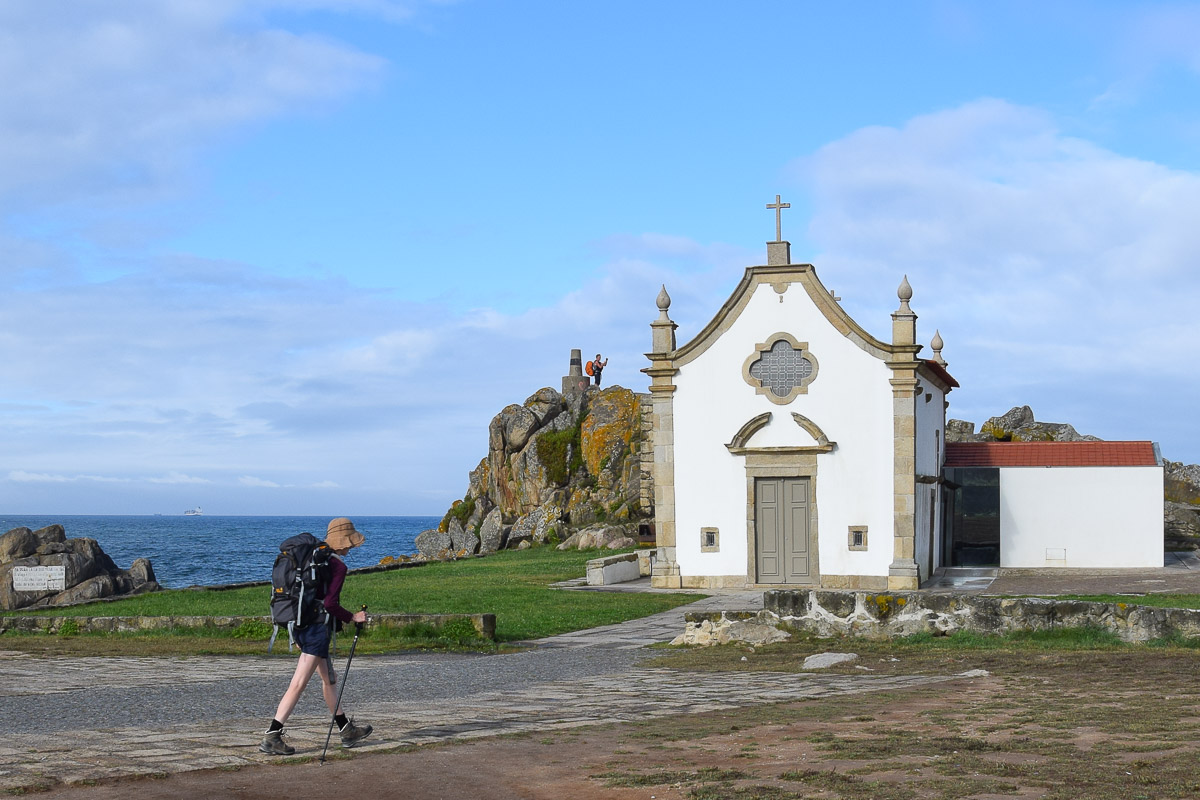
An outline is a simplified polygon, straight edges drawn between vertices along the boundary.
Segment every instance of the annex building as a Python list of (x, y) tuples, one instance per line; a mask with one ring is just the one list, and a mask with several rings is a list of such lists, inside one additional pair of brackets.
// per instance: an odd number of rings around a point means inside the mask
[(659, 293), (648, 369), (653, 409), (653, 466), (656, 554), (652, 583), (663, 588), (806, 587), (914, 590), (945, 567), (1050, 568), (1162, 567), (1163, 563), (1163, 476), (1158, 448), (1151, 442), (944, 443), (948, 396), (959, 385), (947, 369), (939, 333), (931, 337), (932, 358), (922, 358), (907, 277), (900, 282), (889, 342), (876, 339), (846, 313), (809, 264), (792, 264), (789, 243), (781, 239), (776, 197), (776, 240), (767, 243), (767, 265), (749, 267), (731, 296), (696, 337), (679, 347), (666, 288)]

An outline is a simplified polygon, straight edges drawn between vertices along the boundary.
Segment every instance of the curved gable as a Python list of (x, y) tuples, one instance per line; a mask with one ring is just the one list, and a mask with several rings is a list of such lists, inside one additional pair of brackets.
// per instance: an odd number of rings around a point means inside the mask
[(693, 361), (709, 349), (737, 320), (758, 288), (764, 284), (769, 284), (781, 295), (797, 283), (804, 289), (815, 306), (833, 327), (864, 351), (882, 360), (889, 360), (900, 350), (873, 337), (845, 312), (819, 280), (812, 264), (792, 264), (780, 266), (760, 266), (747, 268), (741, 281), (710, 322), (691, 340), (675, 350), (672, 360), (674, 366), (678, 367)]

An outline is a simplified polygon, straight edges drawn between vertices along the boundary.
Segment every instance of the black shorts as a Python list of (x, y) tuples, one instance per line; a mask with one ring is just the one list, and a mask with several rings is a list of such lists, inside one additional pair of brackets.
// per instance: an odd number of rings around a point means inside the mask
[(301, 652), (325, 659), (329, 658), (330, 636), (329, 626), (319, 622), (315, 622), (302, 629), (292, 631), (296, 643), (299, 647)]

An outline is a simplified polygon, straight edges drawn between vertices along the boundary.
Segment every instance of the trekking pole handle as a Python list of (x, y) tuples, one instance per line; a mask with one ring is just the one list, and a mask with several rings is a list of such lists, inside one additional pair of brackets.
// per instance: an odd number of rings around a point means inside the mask
[[(356, 625), (356, 631), (361, 631), (365, 623), (359, 621)], [(365, 618), (367, 609), (367, 605), (362, 603), (361, 608)]]

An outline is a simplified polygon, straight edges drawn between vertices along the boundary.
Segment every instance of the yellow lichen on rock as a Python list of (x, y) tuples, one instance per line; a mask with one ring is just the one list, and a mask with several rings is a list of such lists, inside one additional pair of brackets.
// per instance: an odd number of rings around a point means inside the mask
[(628, 450), (640, 423), (638, 412), (638, 400), (633, 392), (623, 387), (612, 387), (602, 391), (599, 397), (593, 402), (588, 415), (583, 422), (581, 432), (581, 444), (584, 462), (589, 473), (597, 476), (613, 457)]

